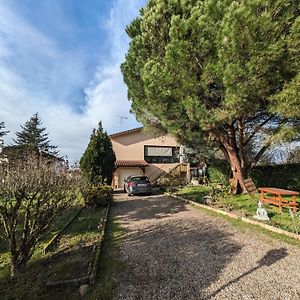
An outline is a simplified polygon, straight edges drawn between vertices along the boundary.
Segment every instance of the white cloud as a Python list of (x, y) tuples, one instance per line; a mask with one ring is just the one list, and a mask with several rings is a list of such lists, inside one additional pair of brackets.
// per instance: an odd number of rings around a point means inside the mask
[[(104, 28), (109, 38), (110, 48), (106, 62), (94, 62), (99, 66), (92, 79), (86, 69), (88, 53), (79, 48), (70, 50), (62, 50), (55, 41), (45, 35), (14, 11), (4, 2), (0, 3), (0, 121), (5, 121), (7, 127), (11, 132), (6, 139), (7, 144), (11, 142), (15, 131), (20, 130), (20, 125), (30, 118), (33, 113), (39, 112), (53, 143), (61, 149), (61, 154), (68, 154), (72, 161), (79, 159), (86, 146), (92, 129), (101, 119), (105, 129), (109, 132), (121, 130), (119, 116), (129, 117), (122, 129), (126, 129), (138, 125), (133, 115), (129, 115), (130, 104), (127, 100), (127, 93), (120, 70), (120, 64), (123, 60), (128, 45), (128, 41), (124, 30), (126, 25), (135, 17), (144, 1), (128, 0), (117, 0), (113, 5)], [(81, 108), (82, 112), (78, 112), (71, 104), (74, 93), (80, 90), (86, 94), (85, 101)]]
[(126, 51), (128, 47), (128, 39), (124, 28), (131, 22), (133, 18), (137, 16), (140, 8), (145, 4), (145, 0), (119, 0), (114, 2), (108, 19), (104, 26), (110, 39), (110, 45), (111, 49), (110, 54), (111, 60), (105, 64), (100, 64), (93, 80), (90, 85), (86, 90), (88, 102), (86, 109), (86, 114), (94, 120), (100, 115), (102, 115), (103, 124), (105, 128), (110, 128), (116, 130), (120, 128), (118, 116), (123, 116), (128, 118), (128, 123), (137, 125), (132, 115), (129, 116), (130, 104), (127, 100), (127, 92), (120, 70), (120, 65), (124, 59)]

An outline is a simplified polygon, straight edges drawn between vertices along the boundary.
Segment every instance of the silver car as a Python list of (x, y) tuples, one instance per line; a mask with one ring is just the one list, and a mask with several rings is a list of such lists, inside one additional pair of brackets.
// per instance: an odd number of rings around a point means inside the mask
[(130, 197), (130, 195), (143, 194), (151, 194), (152, 192), (152, 186), (150, 181), (148, 177), (143, 175), (138, 175), (136, 176), (130, 176), (124, 180), (124, 190)]

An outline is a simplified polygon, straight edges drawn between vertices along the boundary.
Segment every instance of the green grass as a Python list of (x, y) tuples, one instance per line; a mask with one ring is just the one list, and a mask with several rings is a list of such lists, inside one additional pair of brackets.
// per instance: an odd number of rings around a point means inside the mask
[(243, 222), (242, 220), (238, 219), (234, 219), (228, 216), (222, 215), (216, 212), (211, 211), (195, 206), (195, 209), (202, 211), (209, 215), (219, 218), (223, 219), (230, 223), (235, 227), (244, 232), (254, 231), (262, 234), (270, 241), (275, 239), (283, 241), (289, 244), (294, 245), (298, 247), (300, 247), (300, 241), (285, 235), (272, 232), (266, 229), (259, 226)]
[(188, 186), (183, 188), (175, 194), (197, 202), (199, 203), (203, 203), (203, 200), (204, 196), (210, 195), (213, 191), (213, 190), (211, 186)]
[(99, 234), (98, 225), (104, 217), (104, 210), (98, 209), (97, 210), (93, 209), (85, 208), (80, 214), (75, 222), (71, 226), (67, 228), (59, 242), (58, 249), (59, 250), (67, 248), (69, 249), (75, 246), (85, 244), (85, 245), (93, 243), (99, 238)]
[(119, 224), (116, 221), (109, 218), (107, 226), (107, 230), (99, 262), (98, 269), (97, 277), (94, 285), (88, 294), (86, 299), (91, 300), (108, 300), (112, 299), (114, 290), (117, 284), (115, 279), (117, 273), (126, 268), (119, 258), (119, 254), (120, 244), (122, 239), (123, 231)]
[[(254, 196), (246, 195), (233, 195), (223, 192), (217, 192), (213, 187), (209, 186), (199, 186), (195, 187), (185, 187), (176, 194), (199, 203), (203, 203), (203, 198), (204, 196), (212, 194), (214, 200), (212, 205), (218, 208), (233, 212), (239, 215), (252, 218), (256, 213), (257, 208), (257, 204), (259, 200), (259, 195)], [(295, 232), (295, 230), (291, 216), (290, 216), (288, 208), (283, 208), (283, 212), (281, 215), (279, 212), (279, 208), (276, 206), (268, 204), (264, 204), (266, 209), (271, 220), (265, 223), (291, 232)], [(300, 231), (300, 227), (299, 220), (297, 217), (298, 213), (295, 218), (299, 233)], [(297, 201), (299, 202), (300, 200), (298, 197)]]
[(100, 236), (97, 227), (104, 214), (104, 210), (84, 209), (72, 225), (66, 231), (59, 242), (54, 249), (54, 252), (43, 255), (42, 249), (59, 228), (69, 221), (71, 215), (75, 215), (73, 210), (72, 214), (70, 211), (61, 217), (48, 233), (44, 237), (32, 258), (27, 265), (24, 273), (18, 279), (11, 279), (9, 276), (9, 253), (1, 253), (0, 260), (0, 299), (6, 298), (11, 299), (78, 299), (78, 290), (76, 286), (70, 285), (66, 287), (55, 289), (47, 289), (45, 285), (48, 280), (59, 280), (70, 279), (76, 277), (87, 276), (87, 266), (91, 258), (91, 251), (93, 244), (98, 241)]
[[(34, 254), (31, 259), (30, 262), (38, 261), (43, 255), (43, 251), (44, 247), (48, 244), (51, 239), (72, 217), (78, 210), (78, 207), (72, 207), (64, 213), (59, 217), (54, 222), (49, 229), (42, 237), (36, 247)], [(9, 265), (10, 255), (8, 245), (4, 240), (0, 239), (0, 278), (9, 276)]]

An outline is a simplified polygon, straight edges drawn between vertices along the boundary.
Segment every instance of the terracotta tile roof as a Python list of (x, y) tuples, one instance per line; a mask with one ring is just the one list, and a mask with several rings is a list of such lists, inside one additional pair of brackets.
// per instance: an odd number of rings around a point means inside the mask
[(146, 167), (150, 165), (144, 160), (117, 160), (115, 164), (117, 168), (118, 167)]
[(130, 129), (125, 131), (119, 132), (109, 135), (109, 137), (112, 137), (110, 138), (122, 135), (131, 134), (129, 133), (137, 132), (141, 131), (143, 128), (144, 127), (140, 127), (138, 128)]

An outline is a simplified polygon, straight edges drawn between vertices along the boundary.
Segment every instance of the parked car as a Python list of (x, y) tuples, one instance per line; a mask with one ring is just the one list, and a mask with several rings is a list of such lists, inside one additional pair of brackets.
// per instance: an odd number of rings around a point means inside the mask
[(143, 175), (139, 175), (137, 176), (130, 176), (124, 180), (124, 190), (130, 197), (130, 195), (141, 194), (151, 194), (152, 192), (152, 186), (150, 181), (148, 177)]

